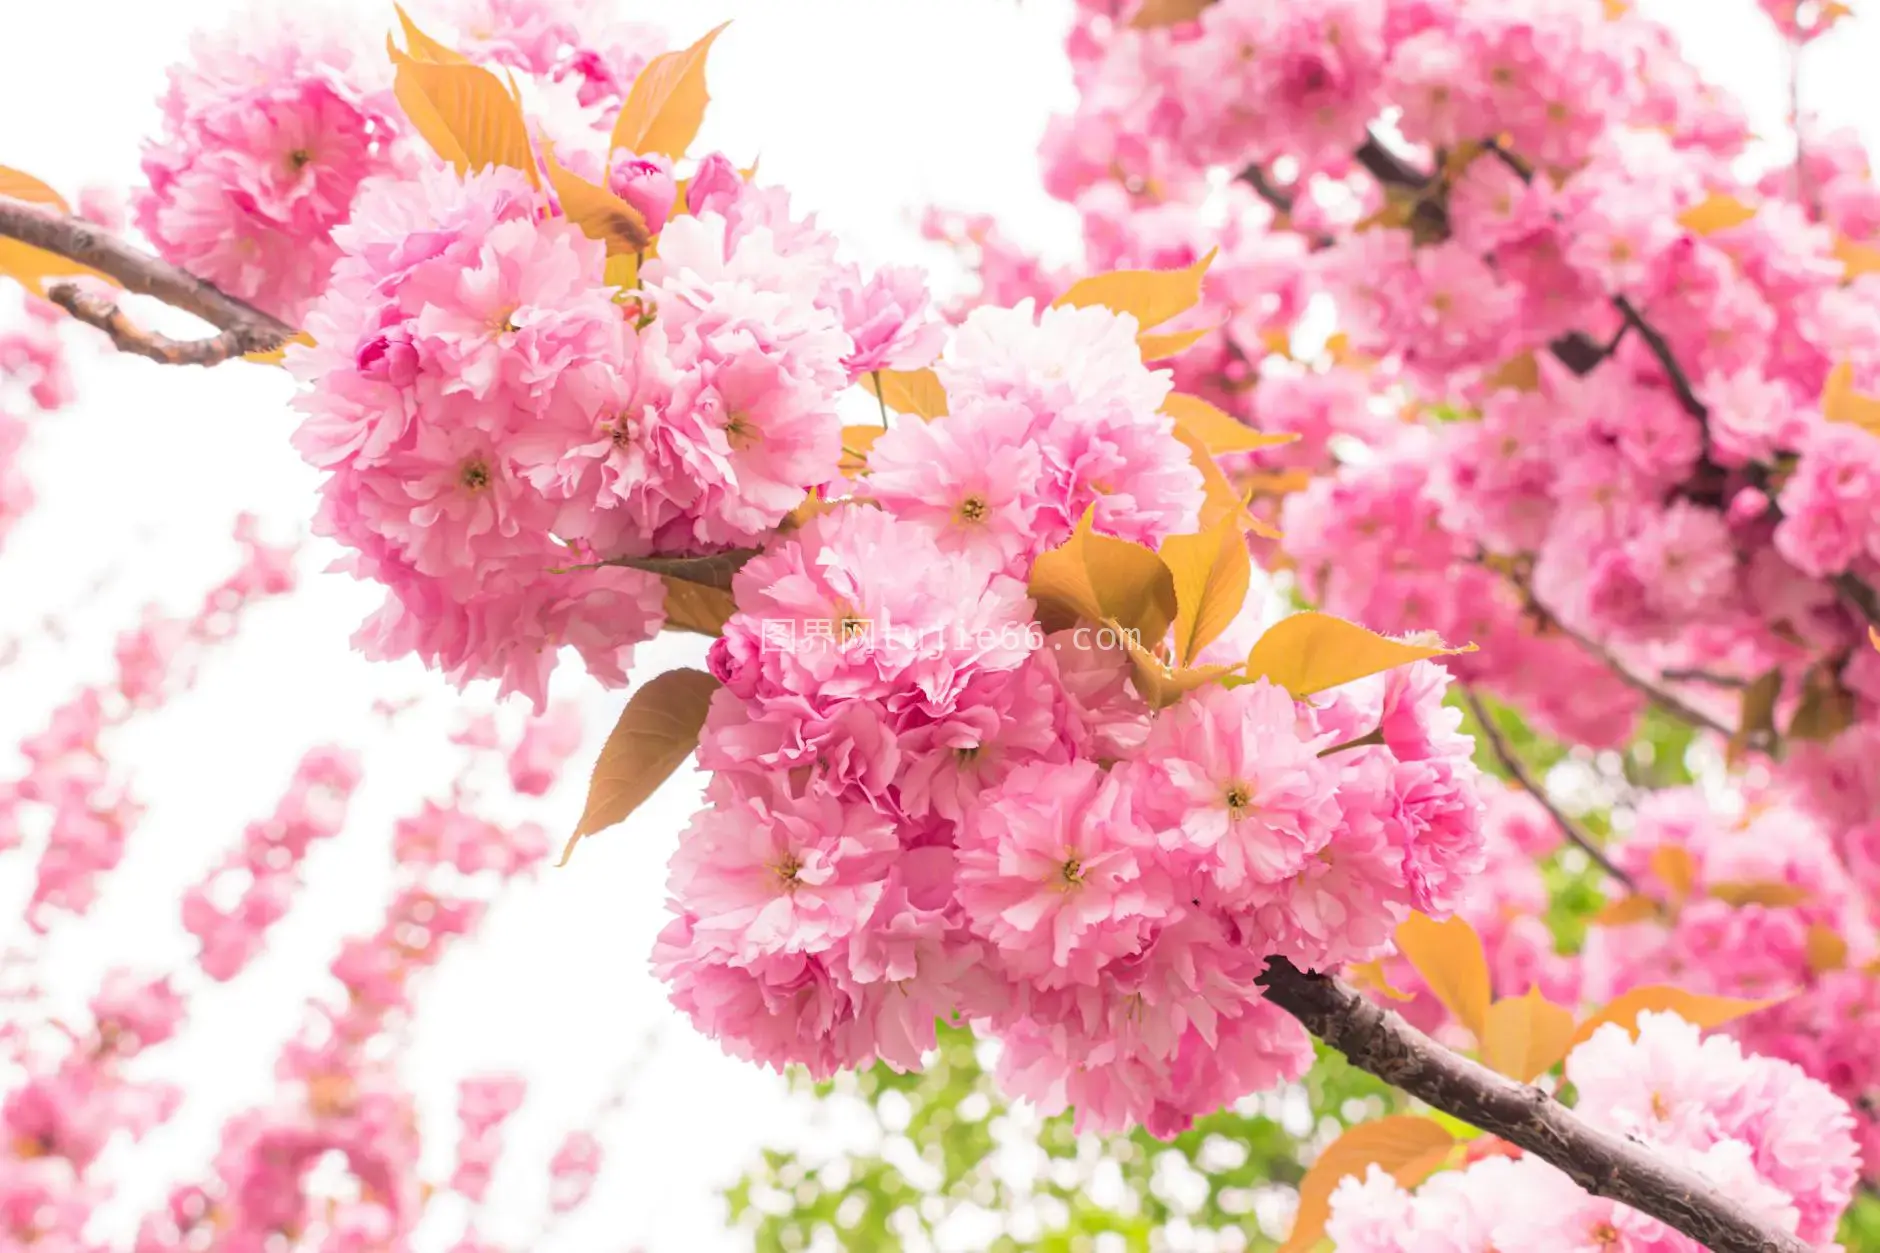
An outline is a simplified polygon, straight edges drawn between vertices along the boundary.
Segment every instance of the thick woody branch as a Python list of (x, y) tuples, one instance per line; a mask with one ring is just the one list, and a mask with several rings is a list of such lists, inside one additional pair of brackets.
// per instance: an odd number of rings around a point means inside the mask
[(208, 322), (223, 333), (196, 345), (137, 330), (110, 302), (84, 295), (69, 284), (56, 285), (47, 295), (76, 317), (105, 331), (121, 349), (171, 364), (213, 364), (234, 355), (276, 348), (296, 333), (294, 328), (190, 274), (132, 246), (80, 218), (0, 196), (0, 235), (69, 259), (116, 280), (126, 291), (154, 298)]
[(1360, 1068), (1434, 1107), (1504, 1139), (1561, 1170), (1591, 1194), (1620, 1202), (1663, 1222), (1718, 1253), (1808, 1253), (1809, 1245), (1760, 1221), (1736, 1201), (1693, 1172), (1661, 1161), (1638, 1143), (1587, 1124), (1539, 1088), (1512, 1081), (1437, 1044), (1392, 1011), (1370, 1001), (1338, 979), (1301, 971), (1282, 958), (1271, 958), (1261, 980), (1268, 998)]
[(1513, 780), (1536, 799), (1565, 838), (1576, 846), (1609, 877), (1634, 893), (1638, 889), (1632, 877), (1615, 863), (1581, 825), (1559, 808), (1501, 732), (1474, 691), (1464, 685), (1461, 693), (1492, 752)]

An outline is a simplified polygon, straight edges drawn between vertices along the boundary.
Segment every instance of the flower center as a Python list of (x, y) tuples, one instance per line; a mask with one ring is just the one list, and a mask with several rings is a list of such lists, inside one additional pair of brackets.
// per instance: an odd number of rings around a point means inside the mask
[(1238, 820), (1243, 817), (1250, 811), (1252, 804), (1252, 793), (1247, 784), (1237, 782), (1229, 785), (1224, 794), (1224, 800), (1232, 819)]
[(1066, 890), (1083, 884), (1084, 867), (1080, 857), (1074, 854), (1070, 854), (1060, 868), (1062, 884)]
[(760, 432), (754, 423), (743, 413), (733, 412), (728, 415), (724, 429), (728, 442), (732, 448), (741, 451), (747, 449), (756, 443), (760, 437)]
[(460, 470), (459, 481), (464, 488), (472, 492), (478, 492), (487, 488), (491, 483), (492, 475), (487, 463), (480, 459), (465, 462)]
[(955, 514), (961, 520), (968, 523), (979, 523), (985, 520), (989, 513), (989, 505), (983, 497), (976, 494), (965, 497), (960, 503)]
[(802, 868), (802, 863), (794, 853), (790, 853), (772, 868), (785, 892), (794, 892), (799, 882), (798, 876)]
[(615, 415), (611, 423), (603, 428), (615, 448), (624, 450), (633, 443), (634, 431), (630, 416), (624, 411)]
[(298, 148), (289, 152), (287, 156), (287, 163), (291, 171), (298, 172), (306, 167), (313, 159), (313, 154), (311, 150), (306, 148)]
[(1618, 1244), (1620, 1240), (1619, 1233), (1610, 1221), (1602, 1221), (1594, 1227), (1591, 1233), (1591, 1237), (1596, 1244), (1603, 1247), (1610, 1247)]
[(970, 765), (977, 760), (984, 747), (980, 745), (972, 745), (954, 749), (954, 757), (957, 764), (963, 767)]
[(517, 332), (518, 327), (514, 320), (515, 309), (513, 307), (493, 314), (489, 321), (489, 326), (492, 332), (498, 334), (512, 334)]

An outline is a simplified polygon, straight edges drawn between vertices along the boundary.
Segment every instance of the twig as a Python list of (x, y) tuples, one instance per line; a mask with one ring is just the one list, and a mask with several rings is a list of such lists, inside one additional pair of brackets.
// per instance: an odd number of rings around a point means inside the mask
[(1560, 1169), (1590, 1194), (1615, 1200), (1667, 1224), (1717, 1253), (1809, 1253), (1809, 1245), (1760, 1221), (1734, 1199), (1691, 1171), (1662, 1161), (1637, 1142), (1587, 1124), (1537, 1087), (1512, 1081), (1435, 1043), (1400, 1017), (1335, 978), (1300, 971), (1284, 958), (1271, 958), (1261, 981), (1269, 999), (1359, 1068), (1442, 1111), (1492, 1133)]
[(1680, 404), (1689, 415), (1706, 425), (1705, 435), (1708, 442), (1708, 409), (1697, 397), (1691, 384), (1664, 337), (1647, 322), (1627, 297), (1620, 295), (1612, 298), (1613, 305), (1633, 330), (1644, 340), (1671, 384)]
[(88, 293), (69, 283), (52, 286), (47, 293), (47, 299), (63, 308), (75, 318), (104, 332), (119, 350), (168, 365), (213, 365), (245, 353), (242, 336), (235, 331), (225, 331), (209, 338), (193, 340), (176, 340), (157, 332), (139, 329), (113, 302)]
[(1473, 689), (1462, 685), (1461, 694), (1480, 727), (1490, 749), (1516, 783), (1535, 798), (1568, 841), (1575, 845), (1608, 876), (1632, 892), (1637, 892), (1637, 885), (1630, 875), (1611, 860), (1580, 824), (1559, 808), (1503, 735)]
[(1574, 641), (1585, 651), (1606, 666), (1615, 676), (1676, 718), (1692, 726), (1732, 738), (1735, 732), (1717, 719), (1694, 708), (1678, 697), (1657, 686), (1629, 669), (1599, 643), (1565, 624), (1553, 613), (1534, 599), (1532, 591), (1524, 588), (1531, 606), (1546, 618), (1553, 627)]
[(203, 320), (223, 331), (200, 348), (136, 330), (109, 302), (86, 296), (70, 284), (57, 284), (47, 295), (79, 318), (105, 331), (120, 348), (168, 363), (212, 364), (231, 356), (276, 348), (295, 334), (295, 328), (248, 304), (222, 292), (213, 285), (132, 246), (80, 218), (0, 196), (0, 237), (12, 238), (84, 265), (117, 281), (128, 292), (150, 296)]

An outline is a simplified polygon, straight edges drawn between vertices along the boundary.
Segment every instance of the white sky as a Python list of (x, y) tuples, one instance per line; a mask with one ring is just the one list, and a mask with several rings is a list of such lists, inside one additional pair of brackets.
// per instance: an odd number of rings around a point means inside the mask
[[(438, 1121), (433, 1152), (451, 1151), (455, 1078), (469, 1070), (517, 1069), (533, 1079), (531, 1101), (514, 1122), (486, 1233), (544, 1253), (741, 1248), (719, 1225), (715, 1188), (735, 1178), (760, 1144), (790, 1142), (833, 1150), (849, 1132), (782, 1096), (780, 1080), (724, 1057), (671, 1012), (645, 961), (663, 917), (664, 862), (698, 792), (690, 772), (675, 780), (627, 825), (585, 845), (572, 865), (521, 891), (428, 986), (412, 1079)], [(367, 747), (368, 773), (351, 832), (312, 858), (306, 908), (290, 916), (265, 968), (200, 1003), (195, 1031), (165, 1069), (215, 1095), (128, 1169), (132, 1187), (154, 1201), (168, 1175), (140, 1163), (205, 1147), (221, 1113), (264, 1096), (274, 1050), (340, 936), (377, 919), (390, 819), (442, 785), (455, 760), (444, 741), (454, 702), (416, 666), (371, 666), (350, 654), (346, 638), (376, 593), (314, 570), (299, 595), (256, 614), (236, 645), (217, 656), (197, 691), (123, 740), (117, 758), (151, 808), (92, 928), (54, 943), (51, 968), (68, 989), (84, 990), (108, 963), (173, 961), (188, 951), (175, 920), (176, 893), (272, 806), (303, 749), (335, 738)], [(712, 54), (713, 105), (701, 141), (742, 158), (761, 155), (764, 179), (787, 185), (866, 261), (934, 259), (910, 223), (922, 203), (999, 212), (1015, 234), (1061, 255), (1075, 245), (1075, 218), (1037, 189), (1035, 147), (1048, 114), (1071, 103), (1061, 44), (1067, 0), (675, 0), (621, 5), (687, 41), (728, 16), (737, 20)], [(153, 596), (184, 610), (233, 560), (226, 527), (245, 508), (291, 532), (310, 510), (314, 480), (289, 449), (288, 380), (259, 366), (184, 371), (106, 355), (80, 365), (80, 403), (40, 424), (28, 460), (42, 503), (0, 551), (0, 642), (31, 630), (46, 610), (84, 604), (69, 640), (36, 640), (21, 663), (0, 671), (0, 745), (13, 745), (77, 679), (103, 674), (112, 636)], [(226, 0), (0, 0), (0, 162), (33, 172), (69, 194), (87, 182), (131, 183), (167, 65), (183, 56), (188, 32), (245, 7)], [(1748, 96), (1761, 134), (1781, 133), (1783, 56), (1747, 0), (1666, 0), (1644, 6), (1673, 23), (1712, 76)], [(651, 1030), (659, 1037), (607, 1139), (611, 1156), (598, 1201), (548, 1241), (535, 1243), (546, 1156)], [(1880, 28), (1869, 24), (1812, 53), (1804, 93), (1814, 107), (1880, 135), (1870, 67), (1880, 62)], [(582, 696), (595, 732), (576, 774), (623, 700), (564, 672), (556, 690)], [(700, 659), (701, 641), (670, 636), (644, 648), (637, 677)], [(381, 29), (391, 26), (390, 0), (300, 0)], [(376, 696), (427, 696), (393, 737), (367, 712)], [(0, 858), (0, 893), (25, 893), (29, 857)], [(551, 829), (573, 821), (579, 777), (544, 809)], [(116, 580), (108, 596), (85, 603), (85, 589), (106, 573)], [(12, 773), (11, 748), (0, 750), (0, 779)]]

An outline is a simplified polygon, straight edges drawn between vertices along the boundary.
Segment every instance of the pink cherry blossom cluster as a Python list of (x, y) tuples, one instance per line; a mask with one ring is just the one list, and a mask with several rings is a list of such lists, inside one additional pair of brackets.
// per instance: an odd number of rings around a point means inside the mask
[(31, 509), (35, 496), (23, 462), (32, 422), (37, 416), (62, 408), (74, 398), (73, 386), (58, 321), (63, 315), (52, 306), (33, 297), (24, 297), (16, 307), (0, 304), (0, 376), (0, 545), (19, 518)]
[(1303, 1030), (1265, 1002), (1256, 980), (1273, 954), (1317, 968), (1381, 955), (1409, 911), (1449, 912), (1483, 858), (1471, 747), (1442, 703), (1447, 674), (1424, 662), (1304, 705), (1268, 682), (1206, 686), (1156, 715), (1137, 693), (1126, 655), (1087, 628), (1046, 633), (1019, 578), (1084, 515), (1112, 534), (1147, 544), (1193, 529), (1202, 503), (1200, 476), (1161, 408), (1169, 382), (1142, 363), (1133, 318), (1100, 308), (1038, 310), (1024, 304), (969, 316), (938, 366), (950, 409), (944, 421), (896, 424), (873, 443), (857, 502), (839, 501), (741, 568), (733, 584), (737, 609), (709, 656), (718, 680), (698, 751), (713, 780), (670, 866), (673, 914), (653, 959), (679, 1007), (735, 1055), (775, 1067), (801, 1062), (818, 1076), (880, 1059), (900, 1069), (918, 1068), (940, 1017), (969, 1021), (1002, 1041), (1001, 1075), (1008, 1089), (1107, 1129), (1139, 1122), (1169, 1136), (1201, 1114), (1302, 1072), (1312, 1054)]
[(409, 167), (408, 127), (392, 98), (391, 68), (369, 38), (330, 22), (272, 16), (245, 20), (230, 29), (196, 34), (189, 58), (173, 67), (162, 102), (162, 134), (146, 144), (143, 167), (149, 185), (138, 190), (132, 205), (138, 227), (165, 259), (295, 324), (321, 292), (339, 252), (331, 233), (348, 219), (355, 197), (365, 182)]
[[(1789, 1063), (1745, 1054), (1727, 1037), (1702, 1038), (1698, 1029), (1672, 1014), (1642, 1013), (1635, 1038), (1617, 1024), (1604, 1025), (1568, 1056), (1565, 1073), (1577, 1092), (1576, 1113), (1591, 1124), (1647, 1145), (1659, 1156), (1693, 1170), (1773, 1225), (1813, 1246), (1831, 1249), (1837, 1221), (1853, 1196), (1858, 1162), (1848, 1107), (1825, 1087)], [(1327, 1230), (1341, 1253), (1402, 1253), (1407, 1250), (1489, 1247), (1547, 1253), (1596, 1248), (1624, 1253), (1699, 1253), (1703, 1246), (1633, 1209), (1589, 1194), (1553, 1166), (1512, 1151), (1474, 1153), (1464, 1169), (1439, 1173), (1412, 1193), (1374, 1165), (1363, 1179), (1347, 1178), (1333, 1193)]]
[(316, 842), (333, 838), (343, 829), (351, 798), (361, 778), (362, 765), (356, 753), (334, 745), (312, 749), (302, 760), (273, 814), (245, 829), (241, 843), (182, 898), (182, 923), (201, 945), (199, 961), (204, 973), (220, 983), (234, 978), (265, 948), (270, 928), (287, 913), (301, 885), (303, 860)]
[(30, 923), (42, 929), (54, 914), (85, 914), (94, 902), (99, 878), (117, 865), (142, 811), (125, 780), (115, 775), (107, 755), (110, 733), (138, 711), (155, 708), (189, 687), (202, 657), (231, 636), (251, 604), (287, 593), (294, 587), (293, 548), (270, 545), (258, 537), (253, 519), (242, 518), (234, 531), (243, 555), (238, 570), (210, 591), (194, 614), (173, 617), (151, 608), (140, 625), (121, 634), (116, 645), (116, 670), (110, 681), (83, 688), (52, 712), (44, 729), (19, 746), (28, 768), (19, 778), (0, 785), (0, 852), (40, 839), (35, 884), (26, 912)]
[(458, 1114), (461, 1130), (456, 1166), (450, 1181), (451, 1188), (474, 1204), (481, 1204), (487, 1193), (493, 1169), (502, 1152), (502, 1126), (521, 1106), (527, 1094), (527, 1081), (512, 1075), (467, 1076), (459, 1085)]
[(388, 586), (388, 604), (359, 635), (371, 656), (416, 654), (459, 681), (488, 677), (541, 703), (558, 645), (572, 646), (601, 681), (621, 684), (632, 649), (664, 622), (662, 584), (642, 571), (594, 563), (662, 554), (694, 554), (754, 543), (838, 472), (841, 449), (833, 399), (864, 370), (922, 363), (934, 340), (919, 318), (926, 298), (894, 270), (868, 281), (836, 259), (834, 239), (790, 213), (785, 193), (748, 184), (722, 156), (707, 157), (689, 180), (684, 204), (674, 204), (672, 177), (621, 153), (613, 170), (629, 198), (663, 188), (664, 203), (645, 198), (648, 225), (660, 224), (659, 249), (626, 292), (605, 281), (603, 246), (549, 208), (520, 171), (496, 169), (467, 178), (439, 172), (374, 187), (337, 237), (344, 252), (327, 295), (307, 320), (318, 346), (290, 355), (290, 367), (308, 386), (298, 448), (327, 473), (317, 528), (351, 548), (346, 568)]

